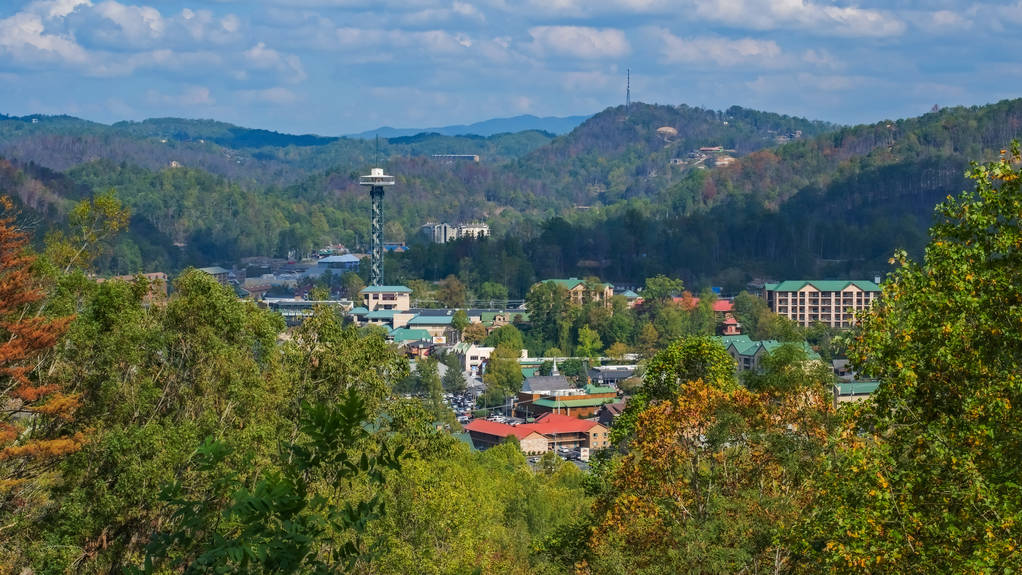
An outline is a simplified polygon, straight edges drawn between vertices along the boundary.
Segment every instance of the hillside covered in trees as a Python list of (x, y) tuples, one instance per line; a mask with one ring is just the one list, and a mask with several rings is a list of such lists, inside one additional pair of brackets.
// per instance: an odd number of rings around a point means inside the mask
[[(417, 227), (428, 221), (488, 221), (496, 237), (486, 242), (464, 242), (444, 247), (420, 245), (389, 264), (396, 280), (440, 279), (454, 273), (476, 285), (515, 276), (514, 286), (528, 286), (538, 277), (596, 275), (615, 282), (636, 284), (660, 272), (685, 279), (689, 285), (741, 286), (752, 277), (874, 275), (896, 247), (920, 253), (935, 202), (962, 189), (969, 158), (991, 158), (1022, 130), (1022, 100), (970, 108), (949, 108), (914, 118), (848, 128), (734, 107), (720, 112), (682, 106), (634, 105), (604, 110), (563, 137), (533, 131), (483, 137), (424, 134), (381, 141), (378, 154), (384, 167), (399, 179), (386, 204), (388, 240), (415, 242)], [(189, 265), (228, 264), (244, 256), (300, 254), (329, 243), (342, 243), (357, 251), (366, 244), (368, 201), (356, 178), (373, 163), (377, 153), (374, 141), (278, 134), (209, 121), (163, 119), (106, 126), (67, 117), (0, 118), (0, 155), (7, 157), (4, 188), (49, 225), (60, 226), (61, 216), (75, 200), (112, 189), (132, 212), (132, 222), (101, 266), (107, 271), (177, 270)], [(437, 159), (432, 154), (478, 154), (481, 161)], [(477, 266), (481, 256), (507, 265)]]

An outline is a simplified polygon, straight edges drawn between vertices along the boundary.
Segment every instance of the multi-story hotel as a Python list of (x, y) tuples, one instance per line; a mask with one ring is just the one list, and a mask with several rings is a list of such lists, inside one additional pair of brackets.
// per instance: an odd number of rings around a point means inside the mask
[(844, 328), (853, 326), (855, 314), (869, 307), (880, 294), (880, 287), (875, 282), (860, 280), (849, 281), (841, 280), (825, 280), (821, 281), (787, 281), (764, 285), (766, 300), (771, 310), (779, 315), (789, 318), (806, 327), (819, 321), (833, 327)]

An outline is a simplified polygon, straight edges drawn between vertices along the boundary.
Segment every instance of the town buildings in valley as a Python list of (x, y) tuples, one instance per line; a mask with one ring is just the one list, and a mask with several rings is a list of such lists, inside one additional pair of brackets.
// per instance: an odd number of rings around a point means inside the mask
[(538, 418), (544, 414), (553, 413), (582, 418), (594, 416), (603, 404), (617, 402), (617, 390), (613, 387), (588, 384), (580, 388), (563, 376), (557, 375), (535, 376), (526, 379), (518, 395), (514, 410), (517, 416), (523, 418)]

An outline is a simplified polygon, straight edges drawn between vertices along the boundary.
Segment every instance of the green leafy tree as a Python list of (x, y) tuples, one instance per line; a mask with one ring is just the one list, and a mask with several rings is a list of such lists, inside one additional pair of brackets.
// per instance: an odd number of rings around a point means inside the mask
[(576, 352), (578, 355), (592, 359), (597, 358), (602, 348), (602, 343), (597, 332), (587, 326), (584, 326), (579, 329), (578, 336), (578, 345)]
[(474, 343), (476, 344), (481, 343), (487, 338), (487, 331), (485, 326), (481, 323), (469, 323), (464, 329), (462, 333), (462, 340), (469, 343)]
[(689, 337), (676, 341), (650, 359), (646, 367), (641, 388), (630, 398), (625, 410), (615, 423), (611, 431), (611, 440), (616, 443), (626, 441), (634, 431), (640, 414), (652, 404), (670, 399), (682, 394), (686, 383), (699, 380), (712, 387), (730, 391), (738, 386), (734, 361), (720, 343), (709, 337)]
[(68, 218), (68, 234), (58, 230), (48, 235), (46, 239), (46, 256), (66, 273), (73, 268), (88, 269), (97, 258), (111, 249), (110, 240), (128, 225), (130, 213), (118, 199), (113, 189), (94, 196), (91, 200), (84, 200), (75, 206)]
[(630, 347), (622, 342), (616, 342), (609, 347), (605, 352), (607, 356), (616, 360), (622, 360), (626, 354), (630, 353)]
[(356, 273), (352, 272), (346, 272), (341, 277), (341, 284), (344, 294), (349, 298), (361, 302), (361, 298), (359, 297), (359, 293), (365, 286), (365, 284), (361, 277)]
[(505, 343), (501, 343), (493, 351), (487, 364), (483, 380), (488, 387), (500, 390), (506, 394), (513, 394), (519, 392), (524, 378), (518, 361), (521, 353), (521, 348)]
[(884, 281), (881, 300), (863, 317), (862, 326), (851, 345), (850, 357), (860, 373), (882, 380), (873, 400), (858, 410), (816, 483), (824, 492), (797, 529), (804, 557), (796, 563), (800, 572), (851, 573), (867, 569), (904, 573), (947, 572), (1014, 572), (1022, 569), (1022, 492), (1019, 488), (1019, 471), (1022, 467), (1022, 412), (1015, 408), (1022, 399), (1022, 313), (1018, 286), (1022, 284), (1022, 171), (1017, 167), (1022, 158), (1016, 142), (1000, 161), (974, 166), (969, 174), (976, 188), (941, 204), (922, 263), (912, 261), (901, 251), (891, 260), (900, 266)]
[(419, 381), (419, 388), (423, 390), (428, 395), (431, 406), (435, 413), (441, 412), (443, 408), (443, 391), (442, 382), (438, 370), (438, 360), (433, 357), (428, 357), (417, 360), (416, 365), (416, 376)]
[(660, 338), (660, 334), (652, 323), (643, 323), (639, 331), (638, 342), (640, 349), (645, 356), (650, 357), (655, 353), (657, 344)]
[(444, 375), (442, 379), (442, 386), (444, 391), (458, 393), (466, 390), (467, 386), (464, 374), (460, 365), (456, 365), (453, 367), (448, 364)]
[(463, 307), (467, 305), (468, 295), (468, 290), (463, 282), (453, 275), (449, 275), (441, 284), (436, 293), (437, 298), (444, 307), (451, 308)]
[(453, 315), (451, 325), (459, 334), (469, 325), (469, 320), (466, 312), (462, 309), (458, 309)]
[(492, 331), (486, 338), (485, 345), (489, 347), (496, 347), (505, 344), (512, 348), (520, 350), (524, 347), (524, 341), (522, 333), (512, 324), (507, 324)]
[[(164, 495), (176, 521), (154, 536), (147, 550), (143, 573), (159, 573), (164, 566), (190, 573), (319, 573), (365, 570), (374, 555), (368, 536), (370, 523), (384, 516), (386, 508), (380, 489), (386, 484), (387, 473), (400, 470), (404, 446), (392, 448), (385, 441), (373, 448), (366, 429), (371, 412), (352, 388), (339, 404), (303, 405), (299, 437), (280, 453), (281, 472), (268, 475), (250, 488), (224, 466), (231, 447), (207, 438), (190, 463), (201, 473), (215, 476), (210, 491), (195, 493), (179, 482), (167, 486)], [(361, 496), (349, 491), (354, 484), (363, 484), (375, 495)]]
[(330, 299), (330, 292), (328, 287), (322, 286), (314, 286), (309, 292), (308, 299), (315, 301), (325, 301)]
[(509, 295), (507, 287), (499, 283), (489, 281), (483, 283), (478, 290), (477, 297), (487, 303), (487, 305), (492, 305), (503, 308), (506, 305)]
[(644, 287), (641, 294), (645, 302), (657, 303), (662, 304), (670, 300), (672, 296), (679, 295), (684, 291), (684, 285), (682, 280), (672, 278), (662, 275), (658, 275), (646, 279)]

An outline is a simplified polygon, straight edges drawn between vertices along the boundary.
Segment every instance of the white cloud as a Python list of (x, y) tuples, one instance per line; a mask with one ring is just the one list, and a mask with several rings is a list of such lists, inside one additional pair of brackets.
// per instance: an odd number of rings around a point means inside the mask
[(630, 53), (630, 46), (623, 32), (612, 28), (597, 28), (578, 26), (539, 26), (528, 29), (534, 41), (534, 46), (541, 53), (549, 52), (584, 59), (617, 58)]
[(665, 61), (671, 63), (691, 63), (708, 62), (718, 66), (758, 65), (762, 66), (777, 65), (783, 51), (774, 41), (745, 38), (732, 39), (720, 37), (704, 37), (679, 38), (666, 29), (658, 29), (655, 34), (661, 39), (661, 53)]
[(49, 18), (62, 18), (72, 13), (80, 6), (92, 6), (91, 0), (40, 0), (30, 4), (25, 11), (39, 13)]
[(94, 10), (96, 14), (116, 24), (125, 35), (132, 41), (161, 38), (164, 33), (167, 24), (158, 10), (149, 6), (136, 6), (122, 4), (113, 0), (109, 0), (95, 6)]
[(835, 35), (851, 37), (884, 37), (901, 35), (907, 26), (898, 18), (887, 11), (866, 9), (853, 5), (842, 6), (816, 3), (810, 0), (698, 0), (692, 6), (697, 16), (709, 20), (721, 22), (738, 27), (767, 30), (773, 29), (796, 28), (823, 35)]
[(471, 38), (464, 34), (455, 34), (442, 30), (412, 31), (396, 29), (380, 29), (344, 27), (336, 29), (333, 42), (324, 47), (352, 51), (381, 48), (385, 50), (385, 55), (398, 48), (411, 48), (433, 54), (442, 54), (459, 53), (471, 44)]
[(253, 69), (264, 70), (274, 70), (283, 74), (288, 82), (295, 83), (303, 81), (306, 77), (300, 58), (296, 55), (286, 55), (267, 47), (264, 42), (260, 42), (243, 53), (247, 62)]
[(964, 14), (957, 11), (941, 10), (930, 12), (915, 12), (907, 13), (906, 16), (918, 27), (926, 32), (940, 34), (956, 31), (960, 32), (968, 30), (972, 28), (973, 22)]
[(802, 61), (809, 64), (823, 68), (838, 69), (844, 66), (835, 56), (825, 49), (807, 49), (802, 56)]
[(88, 59), (87, 53), (75, 40), (73, 36), (47, 33), (40, 15), (27, 12), (20, 12), (0, 21), (0, 53), (5, 53), (14, 60), (25, 63), (58, 61), (58, 62), (81, 63)]

